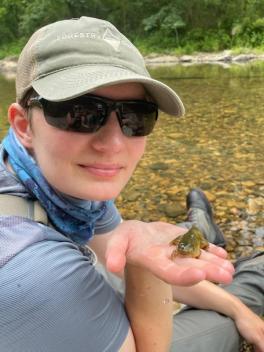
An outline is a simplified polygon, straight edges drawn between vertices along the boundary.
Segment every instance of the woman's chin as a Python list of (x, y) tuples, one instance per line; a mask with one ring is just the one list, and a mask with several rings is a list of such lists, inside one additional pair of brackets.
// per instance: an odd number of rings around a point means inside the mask
[(80, 190), (77, 191), (79, 192), (71, 192), (70, 196), (81, 199), (85, 200), (96, 201), (103, 201), (112, 200), (118, 197), (118, 196), (120, 192), (114, 192), (114, 190), (113, 189), (109, 190), (103, 190), (101, 189), (97, 191), (94, 189), (93, 191), (89, 192), (80, 192)]

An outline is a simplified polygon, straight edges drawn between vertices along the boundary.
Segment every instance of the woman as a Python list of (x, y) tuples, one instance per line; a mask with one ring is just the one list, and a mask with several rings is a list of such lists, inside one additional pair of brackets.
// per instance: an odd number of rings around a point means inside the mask
[[(21, 54), (18, 64), (16, 84), (17, 101), (9, 107), (10, 130), (2, 145), (0, 177), (2, 194), (15, 197), (15, 203), (25, 199), (28, 203), (37, 202), (48, 216), (48, 225), (30, 219), (30, 212), (22, 217), (16, 211), (10, 216), (1, 216), (1, 231), (0, 348), (1, 352), (56, 351), (145, 351), (165, 351), (169, 348), (172, 331), (172, 292), (169, 284), (191, 285), (206, 279), (217, 282), (230, 283), (234, 268), (226, 259), (226, 251), (211, 244), (207, 251), (203, 251), (199, 259), (171, 259), (172, 248), (168, 242), (186, 230), (164, 223), (122, 222), (113, 202), (128, 181), (144, 151), (147, 136), (152, 130), (158, 117), (158, 108), (168, 113), (180, 116), (185, 112), (178, 96), (166, 85), (149, 77), (142, 57), (134, 46), (108, 22), (86, 17), (78, 19), (57, 22), (42, 28), (33, 34)], [(105, 257), (107, 269), (116, 273), (124, 271), (126, 278), (126, 293), (124, 302), (94, 268), (90, 259), (93, 255), (89, 249), (85, 257), (80, 249), (92, 239), (98, 256)]]

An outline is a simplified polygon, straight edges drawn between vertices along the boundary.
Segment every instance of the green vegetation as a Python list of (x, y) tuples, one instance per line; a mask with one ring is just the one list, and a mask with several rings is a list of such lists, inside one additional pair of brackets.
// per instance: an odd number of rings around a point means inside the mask
[(78, 17), (84, 15), (106, 19), (112, 22), (133, 41), (134, 41), (145, 54), (152, 52), (187, 54), (199, 51), (207, 52), (218, 51), (226, 49), (233, 49), (237, 51), (252, 50), (264, 51), (264, 0), (155, 0), (65, 0), (0, 0), (0, 58), (9, 55), (16, 55), (32, 33), (41, 26), (60, 19)]

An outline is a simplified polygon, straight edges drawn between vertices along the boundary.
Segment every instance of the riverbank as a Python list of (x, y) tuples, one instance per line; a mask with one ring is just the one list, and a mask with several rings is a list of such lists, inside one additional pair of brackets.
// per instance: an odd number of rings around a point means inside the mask
[(149, 65), (177, 64), (202, 64), (211, 63), (227, 65), (230, 64), (244, 64), (254, 60), (264, 61), (264, 53), (257, 54), (255, 53), (249, 53), (235, 54), (230, 50), (226, 50), (218, 53), (200, 53), (193, 55), (183, 55), (179, 56), (173, 55), (168, 55), (152, 54), (145, 57), (146, 64)]
[(14, 79), (16, 74), (17, 64), (17, 60), (19, 59), (15, 56), (11, 56), (13, 57), (8, 57), (4, 59), (0, 60), (0, 75), (1, 75), (8, 79)]
[[(208, 63), (213, 64), (218, 64), (226, 66), (233, 64), (245, 64), (251, 61), (264, 61), (264, 53), (257, 54), (255, 53), (251, 53), (235, 54), (230, 50), (226, 50), (218, 53), (200, 53), (192, 55), (165, 55), (153, 53), (145, 56), (145, 61), (148, 66), (173, 65), (181, 64), (182, 65), (187, 65), (204, 64)], [(12, 79), (15, 77), (17, 65), (17, 56), (13, 56), (0, 60), (0, 74), (8, 79)]]

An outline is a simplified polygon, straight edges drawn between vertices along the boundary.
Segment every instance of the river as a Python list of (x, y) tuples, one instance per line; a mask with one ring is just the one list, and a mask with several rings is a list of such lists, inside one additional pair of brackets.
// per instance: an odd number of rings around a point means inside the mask
[[(161, 220), (176, 223), (185, 219), (185, 197), (191, 187), (201, 187), (213, 204), (216, 220), (226, 236), (231, 257), (236, 257), (263, 247), (264, 235), (264, 116), (264, 62), (255, 62), (244, 65), (195, 65), (187, 66), (179, 65), (154, 67), (150, 68), (152, 75), (171, 86), (181, 97), (186, 108), (186, 117), (178, 119), (161, 113), (155, 131), (149, 138), (146, 152), (133, 177), (116, 202), (123, 216), (128, 219), (135, 218), (148, 221)], [(14, 81), (7, 80), (0, 76), (0, 139), (6, 133), (8, 126), (6, 115), (7, 107), (14, 99)]]

